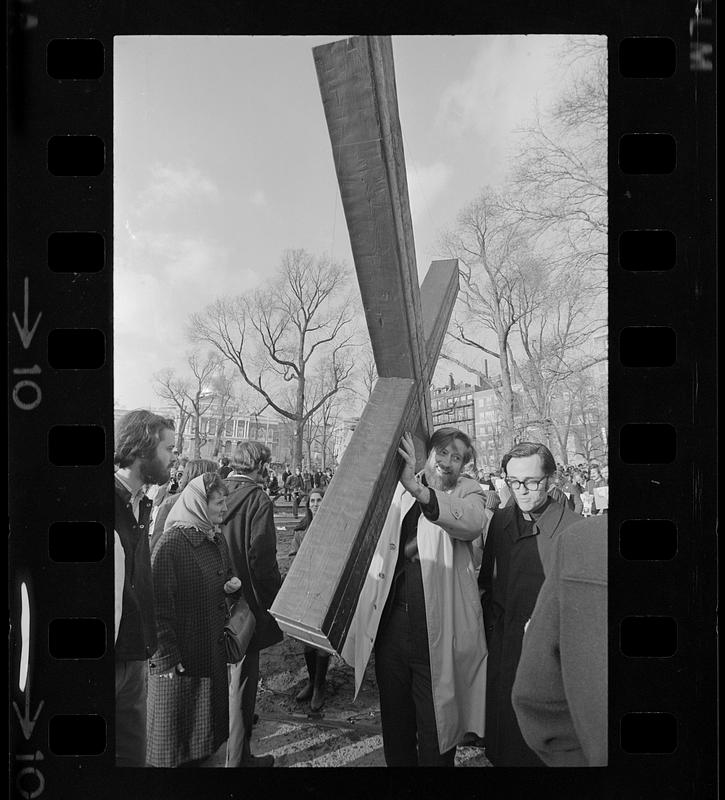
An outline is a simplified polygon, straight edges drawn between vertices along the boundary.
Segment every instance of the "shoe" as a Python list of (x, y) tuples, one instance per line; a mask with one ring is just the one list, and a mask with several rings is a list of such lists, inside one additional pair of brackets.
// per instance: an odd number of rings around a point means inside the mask
[(270, 755), (265, 755), (259, 756), (249, 755), (241, 761), (240, 768), (255, 767), (262, 767), (266, 768), (274, 766), (274, 756)]
[(323, 682), (323, 684), (319, 686), (316, 685), (313, 692), (310, 707), (311, 711), (316, 712), (320, 711), (324, 705), (326, 692), (326, 688)]

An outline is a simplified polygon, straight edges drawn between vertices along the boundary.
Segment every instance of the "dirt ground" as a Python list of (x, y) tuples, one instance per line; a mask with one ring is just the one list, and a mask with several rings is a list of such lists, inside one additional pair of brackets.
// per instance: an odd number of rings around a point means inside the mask
[[(272, 753), (275, 757), (275, 766), (385, 766), (383, 753), (378, 694), (374, 671), (374, 655), (369, 663), (359, 694), (354, 701), (354, 670), (338, 657), (332, 655), (328, 671), (326, 703), (319, 713), (311, 713), (309, 703), (296, 703), (295, 696), (304, 685), (307, 677), (301, 642), (285, 635), (283, 642), (260, 652), (260, 678), (256, 709), (259, 719), (253, 733), (252, 750), (257, 755)], [(297, 519), (293, 518), (289, 504), (277, 502), (275, 516), (278, 562), (283, 576), (290, 566), (289, 551)], [(480, 746), (458, 747), (456, 766), (490, 766)], [(223, 766), (224, 747), (211, 760), (208, 766)], [(301, 507), (300, 517), (306, 512)]]

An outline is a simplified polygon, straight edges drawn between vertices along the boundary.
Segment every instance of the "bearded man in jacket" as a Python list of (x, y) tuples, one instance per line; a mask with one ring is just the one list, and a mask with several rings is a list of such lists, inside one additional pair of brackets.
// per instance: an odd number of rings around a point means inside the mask
[(119, 465), (114, 478), (115, 498), (114, 563), (115, 583), (115, 719), (116, 765), (120, 767), (146, 767), (148, 660), (157, 648), (157, 633), (149, 543), (149, 529), (153, 502), (144, 493), (145, 485), (160, 485), (166, 481), (175, 443), (174, 423), (147, 410), (139, 409), (130, 412), (120, 419), (116, 428), (114, 461)]
[(484, 533), (491, 515), (479, 483), (461, 472), (473, 458), (473, 449), (468, 435), (454, 428), (441, 428), (432, 435), (424, 471), (416, 476), (413, 438), (406, 432), (399, 450), (405, 464), (365, 580), (341, 655), (355, 670), (357, 695), (374, 642), (376, 675), (379, 691), (385, 761), (388, 766), (453, 766), (456, 748), (468, 732), (483, 735), (486, 662), (486, 650), (482, 616), (470, 544)]
[(251, 754), (250, 744), (259, 675), (259, 651), (283, 640), (282, 632), (268, 611), (281, 585), (281, 577), (276, 558), (276, 534), (272, 502), (263, 488), (263, 477), (265, 466), (271, 459), (270, 449), (261, 442), (243, 441), (238, 444), (234, 452), (232, 466), (234, 471), (225, 482), (230, 491), (227, 497), (227, 514), (223, 521), (222, 531), (228, 545), (235, 574), (240, 578), (244, 596), (255, 617), (255, 633), (240, 664), (230, 666), (230, 732), (227, 748), (226, 767), (268, 767), (273, 765), (274, 759), (271, 755), (258, 757)]
[(556, 471), (556, 464), (550, 451), (542, 443), (519, 443), (502, 458), (502, 469), (513, 500), (505, 508), (494, 510), (484, 549), (478, 580), (480, 589), (488, 650), (485, 739), (486, 755), (494, 766), (545, 766), (523, 739), (511, 700), (512, 689), (521, 653), (523, 635), (549, 567), (556, 538), (567, 527), (581, 520), (580, 516), (552, 498), (548, 492)]

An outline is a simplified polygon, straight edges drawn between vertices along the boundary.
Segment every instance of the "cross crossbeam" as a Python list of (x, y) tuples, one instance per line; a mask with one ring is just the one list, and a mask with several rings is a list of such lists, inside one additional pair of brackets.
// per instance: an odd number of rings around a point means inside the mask
[(314, 56), (361, 296), (379, 378), (328, 490), (271, 610), (283, 630), (304, 641), (332, 652), (341, 651), (403, 465), (397, 451), (404, 430), (414, 431), (418, 459), (425, 458), (424, 441), (433, 432), (429, 388), (458, 291), (457, 260), (434, 261), (419, 289), (402, 139), (397, 104), (392, 48), (390, 37), (357, 37), (314, 48)]

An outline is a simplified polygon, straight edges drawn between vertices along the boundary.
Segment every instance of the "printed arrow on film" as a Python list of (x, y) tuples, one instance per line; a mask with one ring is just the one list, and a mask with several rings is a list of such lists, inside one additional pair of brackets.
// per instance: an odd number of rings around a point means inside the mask
[(26, 276), (24, 280), (24, 310), (23, 325), (21, 326), (18, 318), (14, 312), (11, 312), (23, 345), (23, 349), (28, 349), (36, 330), (43, 312), (39, 312), (32, 328), (28, 328), (29, 320), (29, 278)]
[(31, 738), (34, 728), (44, 704), (44, 700), (41, 700), (36, 710), (35, 714), (31, 719), (30, 712), (30, 705), (29, 688), (25, 695), (25, 708), (22, 714), (17, 704), (13, 700), (13, 705), (23, 732), (24, 737), (27, 741)]

